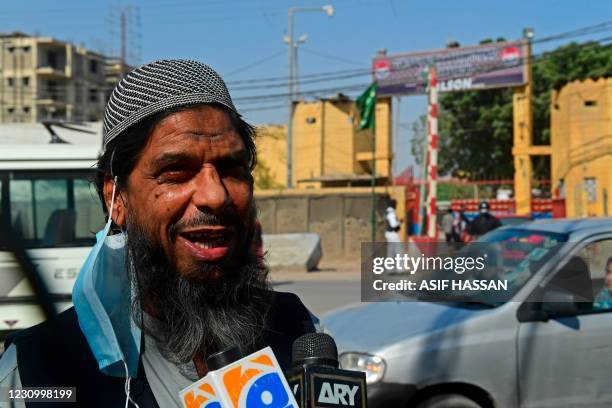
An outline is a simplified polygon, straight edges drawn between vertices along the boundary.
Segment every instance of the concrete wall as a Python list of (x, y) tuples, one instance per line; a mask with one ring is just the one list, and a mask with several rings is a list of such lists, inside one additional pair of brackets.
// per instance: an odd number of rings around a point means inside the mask
[(567, 85), (558, 92), (554, 92), (551, 99), (551, 142), (552, 152), (551, 163), (552, 189), (557, 188), (562, 180), (566, 201), (566, 213), (568, 217), (608, 216), (612, 214), (612, 78), (596, 80), (576, 81)]
[[(371, 242), (371, 191), (367, 188), (327, 188), (312, 190), (259, 191), (254, 196), (259, 210), (259, 217), (264, 234), (307, 232), (320, 234), (323, 251), (323, 260), (338, 259), (354, 259), (359, 257), (361, 252), (361, 242)], [(403, 187), (376, 187), (377, 203), (377, 241), (383, 241), (385, 228), (384, 213), (389, 196), (398, 201), (397, 211), (399, 218), (405, 218), (405, 191)], [(401, 227), (400, 235), (405, 237), (405, 227)]]

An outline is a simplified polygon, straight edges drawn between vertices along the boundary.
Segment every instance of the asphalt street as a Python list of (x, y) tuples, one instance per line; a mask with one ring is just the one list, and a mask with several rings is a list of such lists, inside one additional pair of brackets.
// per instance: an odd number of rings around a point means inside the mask
[(321, 279), (317, 279), (310, 276), (305, 277), (295, 276), (272, 279), (274, 289), (278, 291), (289, 292), (297, 294), (310, 311), (319, 317), (333, 310), (355, 304), (360, 302), (361, 293), (360, 288), (360, 280), (353, 276), (340, 279), (331, 277), (326, 277)]

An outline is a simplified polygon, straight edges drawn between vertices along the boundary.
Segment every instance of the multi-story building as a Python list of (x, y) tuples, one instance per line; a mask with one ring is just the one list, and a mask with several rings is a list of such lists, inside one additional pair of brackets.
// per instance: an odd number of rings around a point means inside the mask
[[(292, 181), (294, 188), (351, 187), (370, 186), (373, 172), (372, 132), (368, 130), (358, 131), (357, 126), (359, 114), (354, 101), (342, 95), (337, 97), (308, 101), (295, 102), (293, 112), (293, 133), (292, 156), (293, 162)], [(286, 186), (287, 173), (286, 146), (286, 127), (268, 125), (259, 127), (257, 142), (259, 167), (254, 176), (270, 188), (278, 188)], [(376, 127), (375, 168), (377, 185), (387, 185), (392, 178), (391, 98), (380, 98), (376, 104)]]
[(78, 46), (48, 37), (31, 36), (17, 32), (0, 35), (0, 123), (21, 122), (37, 122), (47, 120), (86, 121), (97, 121), (102, 119), (104, 109), (106, 85), (105, 78), (105, 60), (103, 56)]
[(600, 78), (596, 80), (589, 79), (571, 82), (558, 91), (553, 91), (551, 99), (551, 178), (555, 196), (565, 199), (565, 213), (569, 217), (612, 216), (612, 78)]

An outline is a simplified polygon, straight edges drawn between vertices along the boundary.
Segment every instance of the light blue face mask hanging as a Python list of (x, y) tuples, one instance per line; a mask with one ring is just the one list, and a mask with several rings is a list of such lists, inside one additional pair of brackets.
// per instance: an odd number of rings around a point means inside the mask
[(120, 377), (135, 377), (138, 369), (141, 339), (141, 330), (136, 326), (131, 317), (131, 289), (128, 271), (126, 270), (127, 238), (125, 233), (108, 236), (112, 220), (112, 213), (114, 205), (115, 187), (113, 187), (110, 213), (105, 228), (96, 234), (96, 242), (80, 271), (72, 292), (72, 299), (77, 314), (80, 327), (98, 363), (99, 368), (104, 374)]

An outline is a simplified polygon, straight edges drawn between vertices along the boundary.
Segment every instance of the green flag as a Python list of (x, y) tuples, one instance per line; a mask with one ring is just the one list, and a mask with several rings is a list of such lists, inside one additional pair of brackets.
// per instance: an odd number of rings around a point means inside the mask
[(367, 88), (365, 92), (358, 97), (356, 101), (356, 105), (360, 113), (361, 118), (358, 129), (360, 130), (365, 129), (374, 129), (375, 117), (376, 93), (377, 84), (374, 82)]

